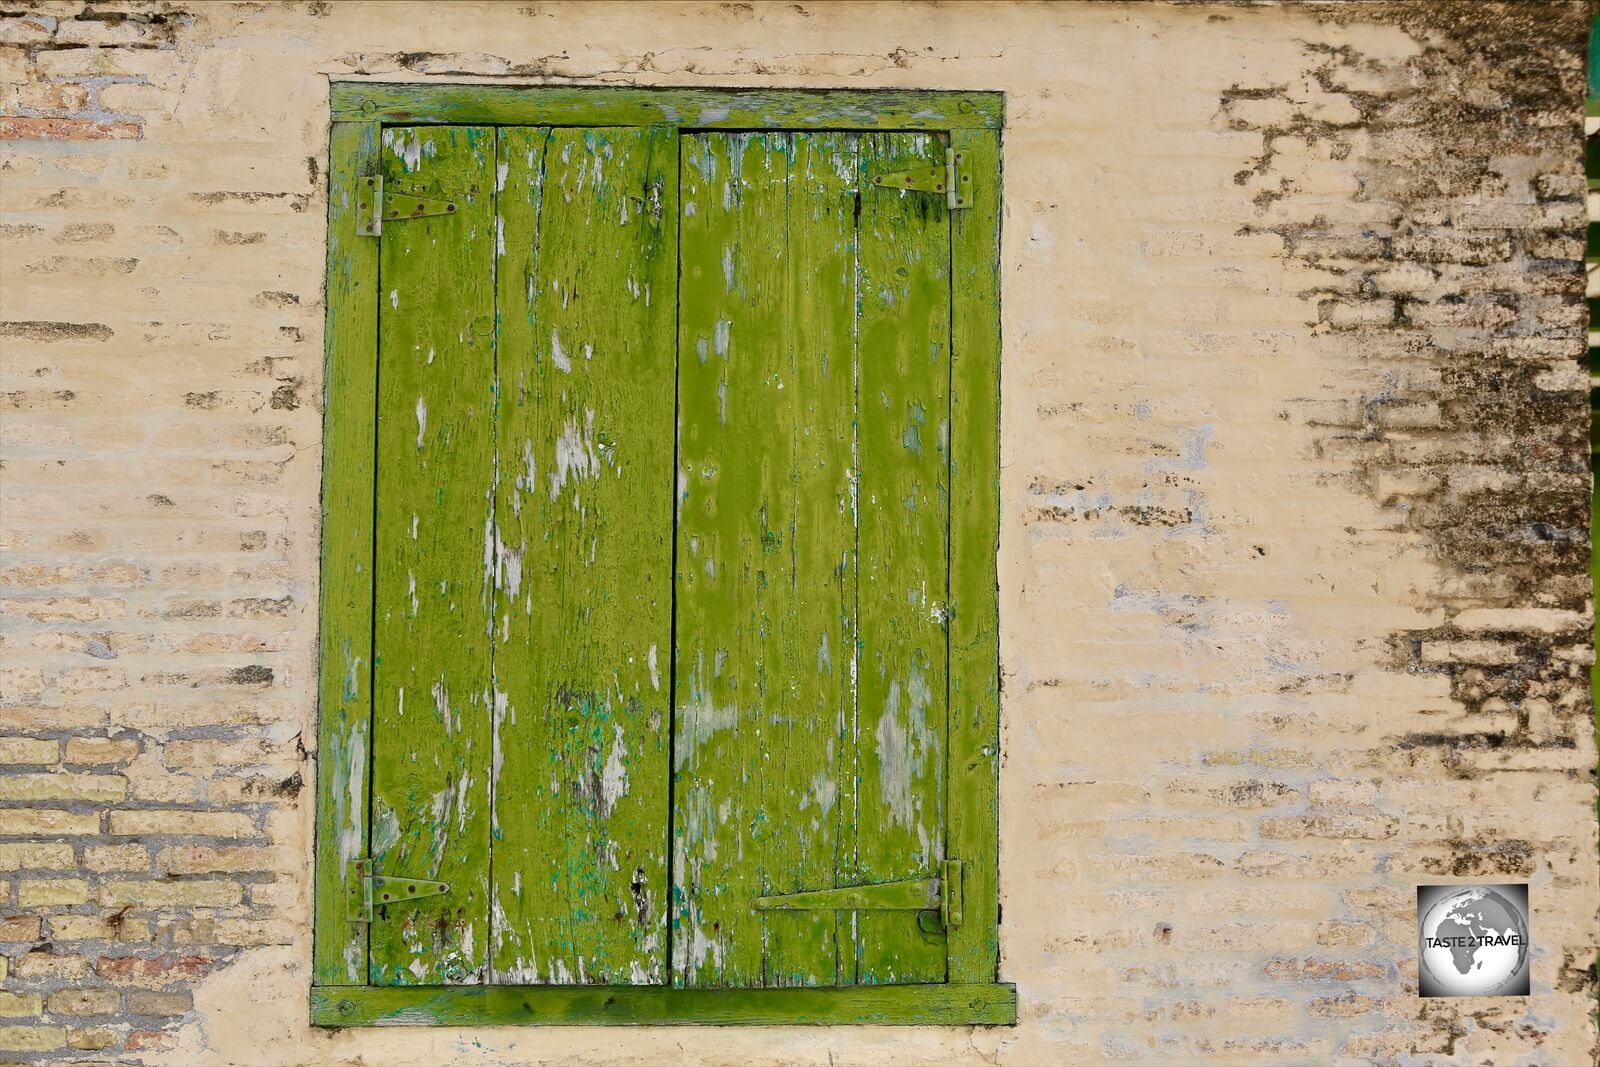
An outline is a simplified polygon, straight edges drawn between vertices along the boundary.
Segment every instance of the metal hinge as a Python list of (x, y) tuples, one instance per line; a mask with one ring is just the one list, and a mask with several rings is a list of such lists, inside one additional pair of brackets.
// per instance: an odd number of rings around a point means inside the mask
[(353, 863), (353, 875), (348, 882), (348, 919), (357, 922), (373, 922), (374, 906), (397, 905), (424, 898), (449, 893), (450, 887), (448, 882), (366, 875), (371, 859), (361, 859)]
[(359, 232), (369, 236), (380, 236), (383, 223), (430, 216), (454, 214), (458, 208), (456, 202), (425, 198), (391, 192), (385, 193), (382, 176), (368, 176), (358, 181), (356, 214)]
[(820, 890), (755, 898), (755, 910), (834, 910), (839, 911), (882, 910), (937, 912), (940, 929), (957, 929), (963, 922), (962, 863), (958, 860), (944, 860), (940, 877)]
[(964, 155), (958, 152), (950, 152), (944, 165), (876, 175), (872, 180), (874, 185), (878, 186), (944, 194), (950, 209), (969, 208), (972, 202), (972, 175), (964, 168)]

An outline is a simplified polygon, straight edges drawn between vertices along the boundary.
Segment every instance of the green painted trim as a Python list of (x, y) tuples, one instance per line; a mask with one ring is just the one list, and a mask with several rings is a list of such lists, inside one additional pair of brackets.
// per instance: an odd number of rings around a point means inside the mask
[(662, 125), (699, 129), (764, 129), (929, 130), (996, 129), (1004, 125), (1004, 93), (994, 92), (872, 90), (675, 89), (459, 84), (403, 84), (368, 82), (334, 82), (331, 87), (332, 121), (414, 125), (427, 123), (493, 125), (616, 126)]
[(1000, 308), (999, 267), (1002, 165), (998, 132), (985, 130), (952, 131), (951, 151), (961, 152), (975, 183), (972, 207), (952, 213), (951, 525), (950, 552), (948, 837), (946, 855), (962, 860), (965, 922), (948, 933), (948, 980), (955, 983), (990, 982), (997, 976), (998, 872), (999, 669), (998, 610)]
[(1597, 16), (1591, 26), (1591, 33), (1589, 41), (1588, 56), (1589, 67), (1588, 78), (1589, 96), (1600, 96), (1600, 32), (1595, 32), (1600, 26), (1600, 16)]
[[(999, 400), (1000, 346), (999, 266), (1001, 93), (790, 92), (516, 89), (494, 86), (383, 86), (347, 82), (334, 85), (335, 124), (331, 134), (321, 651), (313, 1017), (319, 1026), (502, 1023), (641, 1023), (782, 1024), (821, 1023), (1010, 1024), (1016, 1021), (1015, 987), (994, 982), (997, 973), (999, 694), (998, 644)], [(963, 860), (964, 923), (949, 932), (948, 984), (735, 990), (652, 987), (367, 987), (367, 928), (344, 918), (348, 861), (366, 854), (370, 737), (371, 608), (378, 241), (356, 238), (355, 178), (376, 172), (381, 124), (398, 122), (746, 126), (813, 128), (947, 130), (978, 185), (972, 208), (952, 214), (951, 404), (950, 689), (947, 855)]]
[(715, 989), (656, 986), (488, 986), (313, 989), (311, 1019), (316, 1026), (493, 1025), (823, 1025), (852, 1024), (930, 1025), (1014, 1025), (1018, 1016), (1015, 985), (996, 983), (964, 985), (899, 985), (832, 988)]
[(373, 122), (335, 125), (330, 132), (322, 519), (313, 967), (314, 981), (324, 984), (361, 983), (367, 975), (367, 926), (350, 922), (346, 915), (351, 862), (364, 856), (367, 848), (371, 704), (372, 574), (374, 523), (378, 241), (357, 234), (356, 184), (359, 177), (374, 172), (378, 157), (379, 125)]

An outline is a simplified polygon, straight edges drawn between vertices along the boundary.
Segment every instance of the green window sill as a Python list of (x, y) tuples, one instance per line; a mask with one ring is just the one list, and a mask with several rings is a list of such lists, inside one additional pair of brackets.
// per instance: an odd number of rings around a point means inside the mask
[(319, 1026), (480, 1025), (825, 1025), (872, 1024), (899, 1025), (1011, 1025), (1016, 1023), (1016, 990), (1012, 983), (862, 986), (838, 988), (727, 989), (589, 986), (316, 987), (312, 988), (312, 1023)]

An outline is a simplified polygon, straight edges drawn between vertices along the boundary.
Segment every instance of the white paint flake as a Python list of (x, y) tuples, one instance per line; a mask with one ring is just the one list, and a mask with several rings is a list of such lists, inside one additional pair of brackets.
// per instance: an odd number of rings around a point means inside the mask
[(397, 290), (391, 290), (390, 296), (391, 308), (397, 310), (398, 308), (398, 291)]
[(416, 446), (418, 450), (423, 449), (424, 438), (427, 421), (427, 407), (425, 398), (418, 396), (415, 410), (418, 429), (417, 434)]
[(562, 436), (555, 442), (555, 458), (556, 470), (549, 474), (550, 499), (555, 501), (571, 477), (590, 479), (597, 478), (600, 472), (600, 463), (593, 446), (594, 412), (586, 409), (584, 424), (580, 429), (576, 418), (566, 420)]
[(379, 798), (375, 802), (376, 809), (372, 834), (372, 856), (380, 857), (400, 841), (401, 832), (398, 815)]
[(658, 669), (658, 655), (657, 646), (652, 644), (648, 650), (647, 661), (651, 679), (652, 688), (658, 692), (660, 688), (660, 679)]
[(454, 721), (449, 700), (449, 696), (444, 677), (441, 675), (438, 681), (432, 686), (432, 693), (436, 711), (441, 715), (446, 733), (454, 733)]
[(623, 738), (623, 731), (620, 725), (613, 724), (614, 736), (612, 749), (602, 770), (600, 786), (600, 794), (601, 818), (608, 818), (619, 799), (627, 793), (628, 785), (626, 770), (623, 761), (627, 751)]
[(557, 368), (564, 372), (570, 373), (572, 368), (571, 362), (561, 344), (557, 331), (553, 329), (551, 336), (551, 351), (552, 361)]

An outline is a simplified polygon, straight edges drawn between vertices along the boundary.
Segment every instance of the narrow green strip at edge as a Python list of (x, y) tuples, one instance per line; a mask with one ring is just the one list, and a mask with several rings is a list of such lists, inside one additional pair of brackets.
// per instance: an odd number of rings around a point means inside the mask
[(675, 89), (337, 82), (330, 87), (333, 122), (365, 121), (392, 124), (424, 124), (622, 126), (662, 125), (701, 129), (789, 129), (916, 130), (997, 129), (1004, 125), (1004, 93), (997, 92), (866, 90)]
[(1014, 1025), (1017, 1018), (1016, 989), (1011, 983), (947, 985), (941, 984), (829, 988), (732, 989), (594, 986), (318, 987), (312, 989), (312, 1023), (319, 1026), (490, 1025), (789, 1025), (824, 1024), (947, 1025)]

